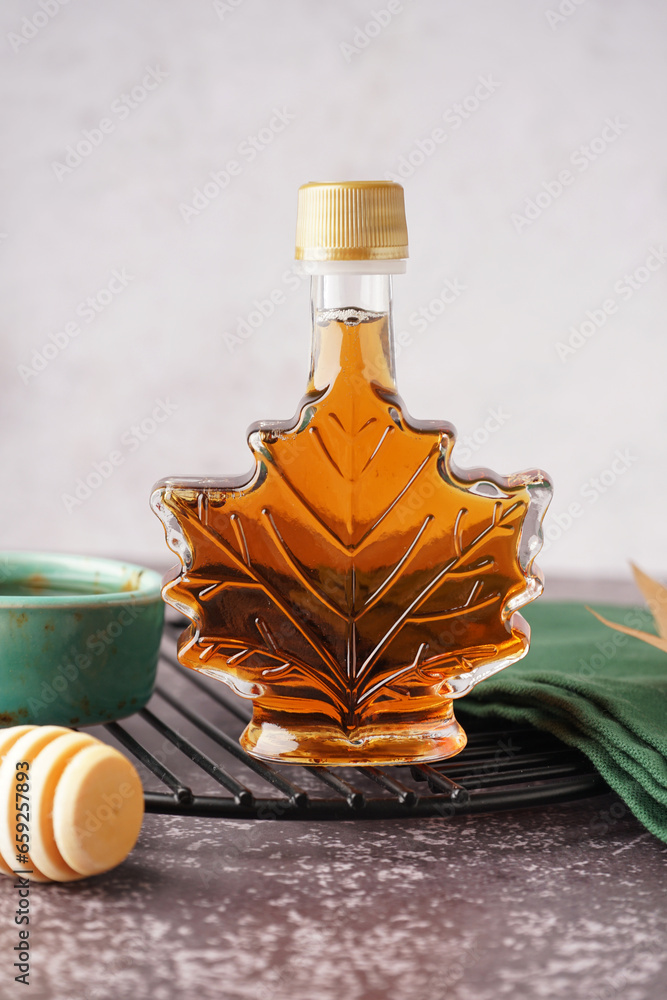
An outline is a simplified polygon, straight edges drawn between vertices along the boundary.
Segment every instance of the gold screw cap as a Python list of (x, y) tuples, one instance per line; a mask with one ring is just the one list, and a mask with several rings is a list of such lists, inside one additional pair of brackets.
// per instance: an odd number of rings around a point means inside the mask
[(388, 181), (357, 181), (332, 183), (309, 183), (299, 188), (298, 199), (296, 245), (295, 259), (315, 261), (391, 260), (408, 258), (408, 241), (403, 189), (401, 185)]

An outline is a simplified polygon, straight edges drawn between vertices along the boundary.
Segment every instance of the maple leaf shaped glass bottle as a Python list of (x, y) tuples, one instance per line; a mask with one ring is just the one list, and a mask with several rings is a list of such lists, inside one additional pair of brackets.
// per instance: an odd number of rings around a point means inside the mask
[(466, 737), (453, 715), (453, 702), (481, 680), (526, 655), (530, 628), (516, 611), (541, 593), (543, 581), (532, 561), (541, 545), (541, 522), (552, 493), (547, 477), (537, 469), (504, 478), (485, 469), (462, 471), (450, 459), (456, 435), (450, 424), (410, 418), (396, 390), (392, 341), (391, 274), (405, 270), (407, 240), (402, 187), (387, 181), (305, 185), (298, 194), (297, 256), (312, 275), (312, 355), (309, 385), (293, 421), (253, 424), (247, 438), (256, 464), (249, 475), (238, 478), (170, 478), (157, 483), (151, 502), (182, 565), (177, 576), (164, 586), (163, 597), (192, 621), (178, 643), (181, 663), (224, 682), (253, 704), (253, 718), (240, 739), (243, 747), (258, 757), (302, 764), (384, 764), (442, 759), (462, 750)]

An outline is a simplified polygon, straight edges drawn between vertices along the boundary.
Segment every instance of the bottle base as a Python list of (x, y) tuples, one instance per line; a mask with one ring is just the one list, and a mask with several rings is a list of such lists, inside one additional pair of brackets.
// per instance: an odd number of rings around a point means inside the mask
[(349, 766), (394, 765), (424, 763), (445, 759), (459, 753), (468, 742), (464, 731), (451, 712), (448, 717), (437, 723), (430, 719), (421, 730), (412, 723), (394, 726), (370, 725), (346, 732), (335, 726), (320, 726), (311, 728), (279, 725), (274, 722), (249, 723), (240, 740), (241, 746), (251, 755), (264, 760), (301, 765)]

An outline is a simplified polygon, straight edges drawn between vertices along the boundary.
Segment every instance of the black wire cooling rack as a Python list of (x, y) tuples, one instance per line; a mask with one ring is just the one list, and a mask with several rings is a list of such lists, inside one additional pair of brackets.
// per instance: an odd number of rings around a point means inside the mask
[[(609, 788), (584, 755), (540, 730), (503, 724), (501, 729), (467, 718), (468, 745), (459, 755), (442, 763), (383, 767), (342, 767), (271, 765), (253, 758), (240, 747), (237, 739), (251, 716), (250, 705), (221, 684), (180, 666), (176, 657), (176, 638), (184, 623), (169, 618), (165, 627), (156, 690), (148, 706), (122, 723), (110, 723), (104, 727), (108, 735), (136, 759), (144, 783), (146, 812), (246, 819), (321, 820), (360, 819), (459, 815), (569, 801), (608, 792)], [(163, 789), (152, 790), (157, 778)]]

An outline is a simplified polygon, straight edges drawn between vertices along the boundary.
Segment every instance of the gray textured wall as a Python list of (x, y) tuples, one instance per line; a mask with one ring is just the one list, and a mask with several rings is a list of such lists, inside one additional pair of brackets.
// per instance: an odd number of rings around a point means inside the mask
[[(161, 528), (146, 504), (153, 480), (173, 472), (238, 473), (249, 467), (244, 428), (255, 418), (284, 418), (293, 412), (305, 385), (309, 334), (306, 284), (289, 285), (297, 187), (305, 181), (404, 174), (411, 244), (409, 273), (396, 279), (397, 328), (405, 334), (398, 367), (402, 392), (414, 416), (450, 419), (469, 442), (459, 449), (460, 464), (485, 464), (505, 472), (539, 464), (557, 483), (544, 569), (624, 573), (628, 555), (658, 573), (667, 559), (664, 380), (666, 351), (665, 108), (667, 8), (657, 0), (524, 0), (327, 2), (100, 0), (3, 0), (0, 29), (4, 149), (0, 239), (2, 282), (2, 545), (118, 554), (167, 563)], [(285, 299), (246, 341), (230, 341), (240, 321), (277, 287)], [(71, 503), (76, 484), (100, 467), (111, 474), (80, 503)], [(448, 280), (465, 288), (442, 309), (437, 301)], [(219, 178), (205, 197), (186, 209), (214, 172)], [(226, 179), (230, 159), (240, 167)]]

